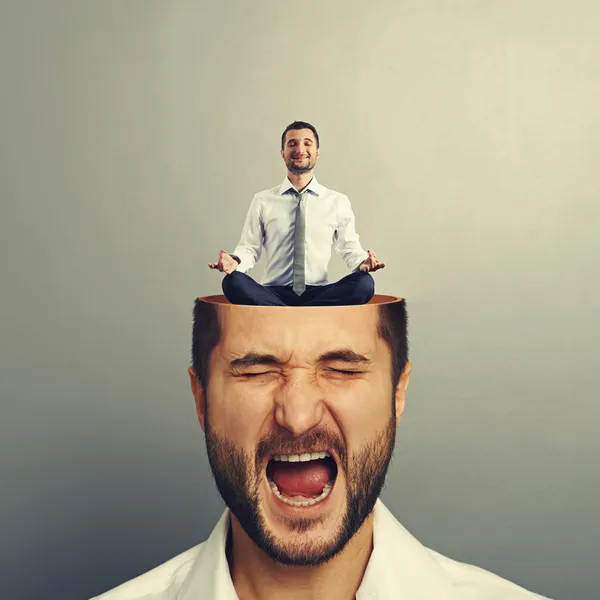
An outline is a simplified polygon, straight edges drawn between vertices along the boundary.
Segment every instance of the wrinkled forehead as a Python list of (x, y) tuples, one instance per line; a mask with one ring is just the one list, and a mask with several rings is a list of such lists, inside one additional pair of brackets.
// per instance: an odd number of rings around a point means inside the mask
[(330, 350), (342, 348), (346, 348), (373, 358), (380, 352), (385, 343), (378, 335), (379, 310), (377, 305), (344, 306), (338, 307), (260, 307), (232, 305), (223, 308), (221, 312), (221, 339), (218, 348), (222, 356), (241, 355), (251, 352), (257, 352), (274, 355), (282, 359), (313, 360)]

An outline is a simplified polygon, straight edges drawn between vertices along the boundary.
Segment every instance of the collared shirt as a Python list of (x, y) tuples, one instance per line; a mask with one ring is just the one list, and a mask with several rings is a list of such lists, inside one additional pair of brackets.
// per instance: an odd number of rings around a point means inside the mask
[[(266, 265), (261, 284), (287, 286), (293, 283), (294, 234), (298, 198), (294, 195), (297, 191), (287, 177), (281, 185), (258, 193), (254, 196), (247, 214), (239, 243), (232, 253), (240, 259), (237, 271), (248, 272), (259, 260), (263, 247), (266, 255)], [(305, 253), (306, 261), (305, 280), (307, 285), (323, 285), (328, 283), (328, 268), (332, 246), (351, 271), (355, 271), (369, 255), (361, 246), (355, 227), (355, 219), (348, 196), (322, 186), (314, 177), (306, 188), (306, 244)]]
[[(424, 547), (400, 524), (379, 499), (374, 509), (373, 550), (355, 600), (547, 600), (483, 569), (452, 560)], [(226, 556), (226, 543), (229, 529), (230, 513), (226, 510), (207, 541), (183, 553), (152, 570), (92, 600), (239, 600), (232, 581)]]

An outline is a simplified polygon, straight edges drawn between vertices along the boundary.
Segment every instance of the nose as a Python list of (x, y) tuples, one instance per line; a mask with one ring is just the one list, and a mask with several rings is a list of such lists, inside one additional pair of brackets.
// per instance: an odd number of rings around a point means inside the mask
[(295, 436), (299, 436), (311, 430), (320, 424), (324, 415), (324, 399), (323, 392), (312, 374), (304, 371), (298, 368), (298, 372), (289, 375), (280, 389), (275, 408), (275, 420), (278, 425), (288, 430)]

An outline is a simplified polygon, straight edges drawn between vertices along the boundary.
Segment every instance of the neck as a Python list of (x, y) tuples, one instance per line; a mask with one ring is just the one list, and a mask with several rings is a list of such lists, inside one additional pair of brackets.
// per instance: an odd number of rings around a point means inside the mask
[(228, 558), (231, 576), (237, 594), (240, 600), (266, 600), (274, 598), (281, 600), (320, 600), (324, 598), (331, 600), (354, 600), (373, 550), (373, 513), (371, 513), (359, 530), (347, 544), (341, 552), (328, 562), (318, 567), (303, 567), (283, 565), (272, 560), (249, 538), (235, 517), (231, 514), (230, 545), (228, 551)]
[(310, 183), (313, 178), (313, 170), (299, 173), (288, 171), (288, 179), (294, 186), (299, 193)]

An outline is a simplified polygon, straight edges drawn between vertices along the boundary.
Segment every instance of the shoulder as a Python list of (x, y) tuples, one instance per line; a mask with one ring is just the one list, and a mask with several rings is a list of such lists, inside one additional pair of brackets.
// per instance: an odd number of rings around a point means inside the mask
[(271, 198), (280, 194), (282, 184), (279, 184), (270, 188), (264, 189), (255, 193), (254, 198), (259, 198), (266, 199)]
[(351, 204), (348, 196), (344, 193), (327, 187), (318, 182), (318, 191), (320, 199), (328, 205), (338, 210), (341, 215), (351, 210)]
[(319, 182), (316, 182), (316, 188), (320, 194), (330, 197), (337, 198), (343, 198), (348, 199), (348, 196), (342, 192), (328, 187)]
[(279, 185), (274, 187), (266, 189), (260, 191), (255, 193), (252, 199), (251, 203), (251, 207), (260, 212), (263, 208), (271, 205), (275, 202), (280, 198), (280, 191), (281, 185)]
[(143, 574), (122, 584), (117, 587), (89, 600), (162, 600), (168, 598), (174, 598), (179, 588), (206, 542), (203, 542)]
[(375, 508), (374, 530), (376, 550), (379, 544), (382, 548), (382, 562), (386, 564), (380, 568), (376, 565), (376, 579), (383, 581), (385, 586), (390, 589), (397, 589), (407, 585), (407, 590), (424, 592), (423, 597), (447, 600), (549, 600), (479, 567), (454, 560), (424, 546), (406, 529), (400, 523), (380, 500)]
[(450, 596), (453, 600), (549, 600), (482, 568), (454, 560), (430, 549), (426, 549), (430, 556), (448, 576), (452, 592)]

